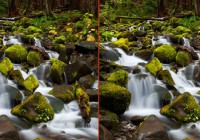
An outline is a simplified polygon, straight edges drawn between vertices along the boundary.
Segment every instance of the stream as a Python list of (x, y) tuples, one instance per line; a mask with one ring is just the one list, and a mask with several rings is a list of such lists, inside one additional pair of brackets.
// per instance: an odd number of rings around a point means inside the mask
[[(39, 92), (43, 94), (50, 104), (51, 104), (55, 111), (54, 119), (45, 123), (36, 124), (32, 125), (27, 121), (19, 118), (15, 116), (10, 113), (11, 109), (14, 107), (12, 101), (12, 95), (19, 91), (22, 96), (22, 101), (25, 99), (23, 91), (18, 89), (16, 84), (10, 80), (5, 78), (4, 76), (0, 74), (0, 115), (6, 115), (16, 124), (19, 131), (20, 136), (22, 140), (32, 140), (36, 138), (44, 138), (50, 140), (70, 140), (79, 139), (96, 140), (98, 137), (98, 118), (92, 117), (90, 122), (86, 127), (84, 120), (80, 114), (80, 110), (77, 101), (73, 101), (68, 103), (64, 103), (48, 93), (53, 88), (53, 84), (45, 79), (50, 69), (50, 64), (49, 60), (45, 61), (45, 62), (34, 68), (31, 68), (28, 73), (24, 72), (22, 68), (21, 64), (14, 64), (14, 70), (20, 70), (22, 74), (24, 79), (28, 77), (29, 75), (33, 74), (38, 80), (40, 84), (39, 85), (35, 92)], [(46, 50), (43, 48), (39, 39), (35, 38), (35, 45), (45, 50), (48, 54), (50, 58), (58, 58), (59, 54), (53, 51)], [(10, 36), (8, 40), (4, 37), (3, 42), (4, 45), (9, 44), (23, 44), (20, 39), (13, 36)], [(98, 106), (98, 102), (91, 102), (91, 106)], [(97, 82), (95, 82), (93, 86), (94, 89), (97, 89)], [(67, 85), (67, 78), (65, 78), (65, 82)], [(2, 59), (6, 56), (4, 56), (0, 59)]]

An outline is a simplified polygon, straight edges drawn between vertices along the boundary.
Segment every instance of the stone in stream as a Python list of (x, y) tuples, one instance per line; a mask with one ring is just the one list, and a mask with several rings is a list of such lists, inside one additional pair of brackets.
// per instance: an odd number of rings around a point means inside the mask
[(44, 52), (46, 51), (42, 48), (37, 47), (39, 46), (29, 45), (28, 48), (29, 51), (32, 51), (39, 52), (43, 59), (45, 60), (49, 60), (50, 57), (49, 56), (47, 52)]
[(115, 140), (115, 139), (111, 132), (102, 125), (100, 125), (100, 133), (99, 131), (100, 136), (100, 140)]
[(9, 78), (15, 82), (16, 83), (20, 85), (23, 85), (24, 79), (20, 70), (12, 70), (9, 74)]
[(161, 114), (167, 116), (167, 117), (176, 119), (176, 120), (184, 123), (195, 122), (199, 120), (200, 120), (200, 106), (196, 101), (194, 97), (190, 94), (191, 93), (186, 92), (182, 94), (181, 94), (171, 103), (163, 107), (160, 111)]
[(85, 76), (84, 76), (79, 79), (79, 83), (87, 89), (91, 88), (93, 85), (96, 79), (95, 80), (95, 76), (89, 74)]
[(175, 84), (170, 72), (168, 71), (170, 70), (163, 70), (158, 73), (158, 77), (162, 80), (167, 84), (171, 86), (175, 85)]
[(166, 129), (160, 120), (155, 115), (151, 115), (147, 117), (144, 121), (145, 122), (142, 122), (135, 132), (134, 132), (132, 140), (169, 140), (169, 137), (167, 133)]
[(27, 63), (32, 66), (36, 66), (41, 65), (39, 64), (43, 62), (43, 58), (42, 55), (38, 52), (34, 51), (30, 51), (28, 54), (27, 59)]
[(93, 42), (87, 41), (82, 41), (82, 42), (75, 44), (75, 51), (79, 52), (80, 53), (88, 53), (86, 54), (90, 53), (95, 54), (96, 53), (97, 55), (98, 50), (97, 52), (98, 48), (98, 44)]
[(135, 55), (143, 59), (148, 61), (149, 60), (150, 60), (153, 54), (153, 51), (149, 49), (145, 49), (138, 51)]
[(1, 72), (4, 76), (8, 76), (9, 72), (11, 72), (14, 68), (13, 64), (12, 63), (9, 58), (6, 57), (1, 61), (0, 66), (0, 74)]
[(89, 100), (94, 102), (98, 102), (98, 90), (96, 89), (87, 89), (86, 91), (89, 97)]
[(65, 46), (65, 48), (62, 52), (61, 50), (59, 57), (57, 58), (67, 64), (69, 64), (70, 58), (72, 54), (74, 51), (74, 45), (72, 44), (68, 44), (66, 48)]
[(35, 90), (35, 88), (36, 90), (39, 85), (39, 84), (38, 80), (32, 75), (28, 76), (24, 81), (23, 84), (26, 90), (31, 91), (29, 92), (34, 92)]
[(122, 56), (116, 51), (118, 50), (112, 50), (100, 49), (100, 58), (107, 61), (118, 61), (120, 56)]
[(53, 119), (54, 115), (54, 110), (50, 104), (49, 104), (45, 98), (41, 93), (37, 92), (29, 96), (23, 103), (18, 105), (14, 107), (11, 111), (12, 114), (17, 116), (21, 118), (24, 118), (29, 121), (38, 123), (42, 122), (46, 122)]
[(130, 104), (131, 94), (126, 88), (112, 83), (107, 83), (109, 82), (100, 85), (100, 101), (101, 107), (117, 114), (123, 114), (125, 112), (129, 105)]
[(145, 67), (152, 75), (156, 76), (158, 72), (162, 70), (162, 63), (157, 59), (159, 58), (154, 57), (151, 61), (146, 64)]
[(10, 118), (5, 115), (1, 115), (0, 118), (0, 139), (3, 140), (21, 140), (19, 134), (17, 130), (17, 128)]
[(189, 65), (192, 61), (189, 53), (184, 51), (179, 51), (177, 55), (176, 56), (176, 63), (180, 66), (185, 66)]

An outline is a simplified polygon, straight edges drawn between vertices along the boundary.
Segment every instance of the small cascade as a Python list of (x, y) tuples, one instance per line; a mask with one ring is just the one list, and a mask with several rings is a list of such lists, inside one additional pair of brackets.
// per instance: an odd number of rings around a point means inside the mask
[(192, 48), (193, 49), (193, 47), (191, 47), (189, 40), (187, 38), (183, 37), (183, 46), (185, 46), (189, 48)]
[(6, 46), (4, 45), (9, 45), (14, 44), (12, 45), (17, 44), (22, 45), (21, 41), (19, 40), (21, 39), (19, 39), (14, 36), (9, 36), (8, 40), (4, 35), (3, 40), (3, 45)]
[(189, 64), (189, 65), (181, 69), (180, 68), (177, 74), (182, 76), (186, 78), (188, 80), (192, 81), (194, 78), (196, 73), (198, 72), (199, 68), (198, 64)]
[(145, 29), (145, 27), (143, 26), (139, 26), (138, 29), (138, 31), (144, 31)]
[(39, 39), (35, 37), (34, 36), (35, 46), (36, 46), (42, 49), (44, 49), (46, 48), (42, 47), (40, 39)]
[(116, 37), (112, 37), (111, 40), (112, 42), (117, 41), (117, 38)]
[(157, 37), (153, 36), (152, 39), (152, 45), (154, 46), (158, 44), (169, 44), (170, 46), (171, 42), (170, 44), (170, 39), (168, 38), (163, 37), (165, 36), (159, 36)]

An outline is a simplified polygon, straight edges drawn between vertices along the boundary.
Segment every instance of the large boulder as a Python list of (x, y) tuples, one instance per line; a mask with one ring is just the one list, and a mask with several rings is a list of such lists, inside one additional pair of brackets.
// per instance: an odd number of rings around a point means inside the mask
[(58, 59), (67, 64), (69, 64), (70, 58), (70, 57), (74, 51), (74, 46), (70, 44), (71, 45), (69, 45), (66, 47), (65, 48), (63, 51), (61, 51), (59, 56)]
[(113, 43), (113, 44), (127, 52), (129, 48), (128, 45), (129, 47), (129, 42), (127, 38), (120, 38), (120, 39), (114, 42)]
[(190, 93), (186, 92), (177, 97), (173, 102), (163, 107), (160, 111), (160, 113), (168, 117), (176, 119), (178, 121), (189, 123), (190, 122), (195, 122), (199, 120), (200, 120), (200, 106), (196, 101), (195, 99)]
[(9, 58), (5, 57), (7, 58), (4, 58), (0, 64), (0, 73), (1, 73), (6, 76), (8, 76), (9, 72), (11, 72), (14, 68), (13, 64), (12, 63)]
[(5, 50), (6, 57), (8, 57), (12, 62), (17, 63), (21, 63), (26, 61), (28, 53), (25, 47), (24, 47), (20, 45), (16, 44), (17, 45), (14, 45), (10, 47)]
[(34, 92), (35, 90), (35, 88), (36, 90), (39, 85), (39, 84), (38, 80), (32, 75), (28, 76), (24, 81), (23, 84), (26, 90), (31, 91), (29, 92)]
[(54, 110), (51, 105), (47, 102), (45, 98), (41, 93), (38, 92), (31, 95), (21, 104), (14, 107), (11, 111), (12, 114), (18, 116), (18, 117), (27, 119), (29, 121), (38, 123), (42, 122), (46, 122), (53, 119), (54, 115)]
[(189, 65), (192, 60), (191, 61), (190, 54), (187, 52), (183, 51), (179, 51), (177, 55), (176, 56), (176, 63), (180, 66), (185, 66)]
[(100, 136), (100, 140), (114, 140), (115, 139), (111, 132), (107, 130), (104, 126), (100, 125), (100, 133), (99, 131)]
[(12, 70), (9, 74), (9, 78), (14, 81), (14, 82), (18, 84), (23, 85), (24, 79), (20, 70)]
[(85, 76), (84, 76), (79, 79), (79, 83), (87, 89), (92, 88), (93, 85), (96, 79), (95, 76), (89, 74)]
[(146, 64), (145, 67), (152, 75), (156, 76), (158, 72), (162, 70), (162, 64), (155, 56), (151, 61)]
[(113, 50), (100, 49), (100, 58), (107, 61), (118, 61), (120, 56), (120, 55), (117, 51)]
[(84, 41), (80, 42), (76, 44), (75, 45), (75, 50), (80, 53), (94, 53), (92, 54), (96, 53), (97, 55), (98, 49), (98, 44), (93, 42), (87, 41)]
[(50, 94), (56, 97), (57, 98), (58, 98), (64, 102), (69, 102), (75, 99), (73, 91), (73, 87), (71, 86), (69, 86), (65, 84), (61, 85), (55, 85), (51, 91), (49, 91), (49, 95)]
[(158, 58), (161, 62), (166, 63), (174, 62), (176, 57), (177, 52), (176, 52), (175, 48), (169, 45), (163, 45), (159, 47), (154, 50), (154, 56)]
[(128, 82), (128, 73), (124, 70), (120, 70), (116, 71), (110, 74), (112, 75), (108, 76), (107, 81), (113, 83), (114, 83), (121, 86), (125, 86)]
[(175, 84), (170, 72), (168, 71), (170, 70), (163, 70), (159, 72), (158, 75), (159, 78), (169, 85), (172, 86)]
[(149, 49), (144, 49), (139, 51), (136, 53), (136, 57), (137, 56), (145, 60), (150, 60), (153, 54), (153, 51)]
[(100, 101), (101, 107), (117, 114), (123, 114), (125, 112), (129, 105), (130, 104), (131, 94), (125, 87), (120, 86), (113, 83), (105, 83), (100, 85)]
[(36, 66), (40, 65), (40, 64), (43, 60), (43, 59), (40, 53), (35, 51), (30, 51), (28, 54), (27, 59), (27, 63), (32, 66)]
[(1, 115), (3, 116), (0, 116), (0, 139), (3, 140), (21, 140), (19, 134), (17, 130), (17, 128), (14, 123), (10, 120), (10, 118), (5, 115)]
[(144, 122), (140, 124), (140, 125), (137, 129), (133, 135), (133, 140), (169, 140), (169, 137), (167, 133), (166, 129), (160, 120), (154, 115), (150, 115), (150, 116), (146, 118)]

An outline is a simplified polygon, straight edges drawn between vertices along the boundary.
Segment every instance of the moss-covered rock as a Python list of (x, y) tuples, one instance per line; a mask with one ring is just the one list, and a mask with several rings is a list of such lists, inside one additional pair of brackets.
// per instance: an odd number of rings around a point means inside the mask
[(116, 130), (116, 129), (119, 125), (119, 117), (114, 113), (107, 110), (101, 109), (100, 112), (100, 124), (101, 124), (107, 128), (107, 129), (112, 130), (112, 129)]
[(158, 58), (161, 62), (166, 63), (174, 62), (175, 60), (176, 55), (177, 53), (174, 47), (173, 47), (169, 45), (163, 45), (159, 47), (154, 50), (154, 56)]
[(185, 33), (191, 33), (191, 30), (187, 28), (182, 26), (177, 26), (179, 27), (175, 28), (175, 32), (180, 34)]
[(38, 123), (42, 122), (46, 122), (53, 119), (54, 115), (54, 111), (50, 104), (46, 101), (45, 97), (40, 93), (35, 93), (31, 95), (23, 102), (23, 103), (14, 107), (11, 111), (12, 114), (18, 116), (18, 117), (27, 119), (29, 121)]
[(64, 84), (62, 85), (55, 85), (51, 91), (48, 93), (56, 97), (57, 98), (58, 98), (65, 102), (69, 102), (75, 99), (73, 91), (73, 87), (71, 86), (70, 86)]
[(22, 46), (17, 44), (15, 45), (14, 45), (10, 47), (5, 50), (6, 57), (8, 57), (12, 62), (17, 63), (21, 63), (26, 61), (28, 53), (26, 49), (27, 48), (25, 48)]
[(9, 78), (12, 80), (14, 80), (14, 82), (18, 84), (23, 85), (24, 79), (20, 70), (12, 70), (9, 74)]
[(32, 66), (36, 66), (40, 65), (40, 64), (43, 60), (41, 54), (38, 52), (34, 51), (30, 51), (28, 54), (27, 59), (27, 63)]
[(158, 72), (162, 70), (162, 64), (155, 56), (151, 61), (146, 64), (145, 67), (152, 75), (156, 76)]
[(124, 87), (111, 83), (106, 83), (101, 85), (100, 86), (100, 96), (101, 100), (100, 101), (101, 107), (117, 114), (123, 114), (126, 110), (130, 103), (131, 93)]
[(118, 46), (120, 48), (127, 52), (128, 50), (128, 48), (129, 42), (127, 38), (120, 38), (120, 39), (112, 43)]
[(64, 82), (63, 76), (65, 67), (66, 67), (66, 64), (63, 62), (57, 59), (53, 58), (50, 60), (50, 61), (52, 65), (51, 64), (50, 72), (50, 76), (52, 79), (54, 83), (61, 84)]
[(8, 76), (9, 72), (11, 72), (14, 68), (12, 63), (9, 58), (5, 57), (7, 58), (4, 58), (0, 64), (0, 73), (1, 73), (6, 76)]
[(176, 63), (180, 66), (186, 66), (190, 64), (191, 60), (190, 54), (187, 52), (183, 51), (179, 51), (177, 55), (176, 56)]
[(54, 45), (53, 50), (59, 53), (60, 53), (65, 50), (66, 46), (63, 44), (56, 44), (58, 45)]
[(64, 44), (66, 40), (65, 36), (58, 36), (60, 37), (55, 37), (53, 41), (51, 42), (54, 44)]
[(125, 86), (127, 84), (128, 80), (128, 73), (124, 70), (120, 70), (116, 71), (112, 73), (111, 74), (107, 79), (107, 81), (113, 83), (117, 84), (121, 86)]
[(75, 97), (78, 103), (79, 107), (81, 111), (81, 115), (85, 121), (86, 123), (90, 122), (90, 110), (91, 110), (90, 106), (89, 97), (85, 90), (84, 90), (79, 86), (78, 88), (77, 86), (75, 93)]
[(136, 57), (137, 56), (145, 60), (150, 60), (151, 56), (152, 58), (153, 52), (151, 49), (143, 49), (139, 51), (136, 53)]
[(27, 33), (30, 34), (38, 33), (42, 33), (42, 30), (38, 28), (33, 26), (29, 26), (27, 29)]
[(163, 107), (160, 111), (161, 114), (171, 118), (177, 119), (175, 120), (188, 123), (191, 122), (195, 122), (199, 120), (200, 118), (200, 105), (196, 102), (194, 98), (190, 93), (186, 92), (177, 97), (172, 103), (167, 105)]
[(27, 90), (31, 92), (34, 92), (35, 90), (39, 85), (39, 83), (37, 79), (32, 75), (31, 75), (25, 79), (23, 83), (23, 84), (26, 89)]
[(175, 84), (173, 78), (171, 76), (171, 72), (170, 74), (169, 70), (163, 70), (159, 72), (158, 75), (159, 78), (165, 81), (165, 83), (170, 84), (168, 85), (173, 86)]

